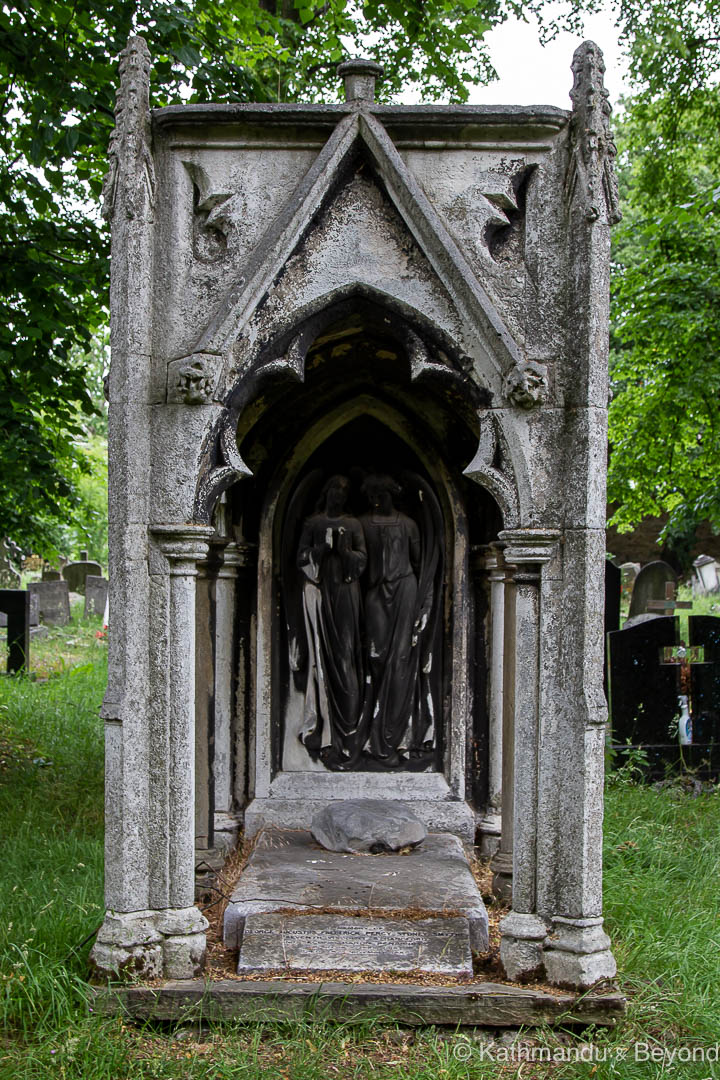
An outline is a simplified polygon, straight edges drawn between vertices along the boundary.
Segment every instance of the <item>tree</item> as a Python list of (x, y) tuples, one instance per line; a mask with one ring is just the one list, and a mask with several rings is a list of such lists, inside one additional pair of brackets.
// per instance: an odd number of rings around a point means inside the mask
[(670, 5), (641, 6), (634, 2), (621, 5), (637, 93), (624, 102), (624, 116), (618, 130), (621, 191), (625, 218), (614, 237), (611, 375), (614, 397), (610, 407), (610, 441), (609, 497), (617, 506), (611, 522), (626, 531), (647, 515), (669, 515), (661, 538), (681, 556), (690, 550), (697, 525), (706, 518), (720, 532), (720, 335), (717, 316), (720, 304), (720, 95), (715, 84), (720, 64), (720, 5), (714, 2), (696, 6), (673, 0)]
[[(113, 113), (118, 57), (131, 29), (146, 36), (153, 58), (153, 102), (158, 106), (172, 101), (334, 99), (339, 91), (334, 67), (346, 55), (368, 51), (388, 66), (381, 92), (387, 99), (409, 85), (421, 86), (424, 97), (465, 100), (468, 86), (489, 79), (493, 73), (482, 35), (512, 15), (532, 13), (543, 17), (545, 0), (328, 0), (319, 6), (306, 0), (181, 0), (10, 0), (0, 8), (0, 93), (5, 121), (0, 137), (0, 439), (4, 480), (0, 488), (0, 529), (25, 546), (49, 555), (65, 535), (59, 526), (78, 512), (76, 473), (83, 467), (82, 439), (87, 420), (98, 409), (88, 390), (85, 354), (107, 323), (108, 235), (98, 216), (98, 204)], [(577, 26), (582, 1), (571, 0), (564, 23), (545, 22), (544, 33), (550, 38), (560, 25)]]

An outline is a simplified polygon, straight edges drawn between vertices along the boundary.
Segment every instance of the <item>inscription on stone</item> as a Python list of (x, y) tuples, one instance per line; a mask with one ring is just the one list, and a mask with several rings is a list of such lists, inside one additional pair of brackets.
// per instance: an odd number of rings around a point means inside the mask
[(278, 970), (315, 971), (372, 971), (395, 972), (421, 971), (437, 974), (472, 976), (472, 967), (468, 923), (464, 918), (443, 918), (419, 920), (352, 917), (329, 915), (298, 915), (267, 914), (249, 916), (246, 921), (238, 965), (238, 974)]

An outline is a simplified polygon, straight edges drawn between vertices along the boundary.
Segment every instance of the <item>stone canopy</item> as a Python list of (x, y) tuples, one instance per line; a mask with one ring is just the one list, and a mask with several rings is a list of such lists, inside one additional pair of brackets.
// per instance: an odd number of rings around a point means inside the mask
[(104, 206), (112, 227), (110, 418), (110, 675), (103, 711), (107, 742), (106, 919), (92, 954), (100, 971), (130, 966), (151, 975), (188, 979), (203, 967), (206, 921), (194, 904), (195, 857), (269, 826), (307, 830), (314, 813), (333, 799), (403, 799), (433, 831), (445, 830), (493, 855), (496, 892), (513, 902), (502, 928), (502, 961), (511, 979), (543, 972), (552, 983), (583, 988), (615, 972), (601, 913), (601, 849), (604, 724), (602, 642), (608, 323), (609, 227), (619, 217), (602, 53), (589, 41), (574, 54), (572, 108), (378, 105), (373, 98), (380, 67), (366, 60), (341, 64), (347, 100), (339, 105), (188, 105), (149, 109), (150, 56), (143, 39), (131, 36), (123, 55)]

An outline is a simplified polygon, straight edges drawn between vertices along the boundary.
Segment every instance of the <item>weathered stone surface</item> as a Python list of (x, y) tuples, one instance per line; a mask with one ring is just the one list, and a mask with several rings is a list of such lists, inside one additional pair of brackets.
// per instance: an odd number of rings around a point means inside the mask
[(467, 920), (462, 918), (439, 918), (419, 920), (347, 917), (336, 915), (298, 915), (266, 914), (249, 916), (246, 921), (237, 969), (239, 974), (287, 969), (293, 971), (409, 972), (413, 971), (469, 977), (473, 973)]
[(68, 624), (70, 620), (70, 604), (68, 583), (64, 581), (42, 581), (29, 584), (28, 590), (37, 604), (38, 616), (40, 621), (48, 625), (63, 626)]
[(487, 913), (460, 840), (450, 834), (429, 834), (421, 846), (406, 855), (354, 855), (326, 851), (315, 844), (307, 831), (266, 830), (260, 835), (226, 910), (224, 922), (224, 940), (231, 948), (240, 946), (245, 918), (251, 914), (273, 912), (286, 909), (307, 911), (331, 909), (339, 911), (392, 912), (399, 916), (408, 911), (431, 912), (439, 915), (460, 913), (469, 920), (471, 948), (481, 953), (488, 948), (488, 926)]
[(311, 832), (315, 840), (327, 850), (336, 852), (363, 853), (397, 852), (406, 847), (416, 847), (426, 838), (427, 830), (420, 818), (405, 804), (389, 800), (358, 799), (332, 802), (312, 818)]

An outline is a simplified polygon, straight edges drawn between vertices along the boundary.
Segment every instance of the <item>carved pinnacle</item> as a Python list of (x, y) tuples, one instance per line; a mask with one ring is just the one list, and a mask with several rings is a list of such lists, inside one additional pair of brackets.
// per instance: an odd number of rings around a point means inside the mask
[(591, 221), (600, 220), (615, 225), (620, 219), (618, 189), (614, 166), (617, 150), (613, 140), (609, 122), (611, 111), (608, 92), (604, 85), (605, 66), (601, 50), (593, 41), (586, 41), (575, 51), (572, 63), (574, 82), (570, 95), (573, 105), (570, 127), (572, 156), (566, 186), (567, 195), (571, 200), (577, 190), (585, 205), (586, 218)]

